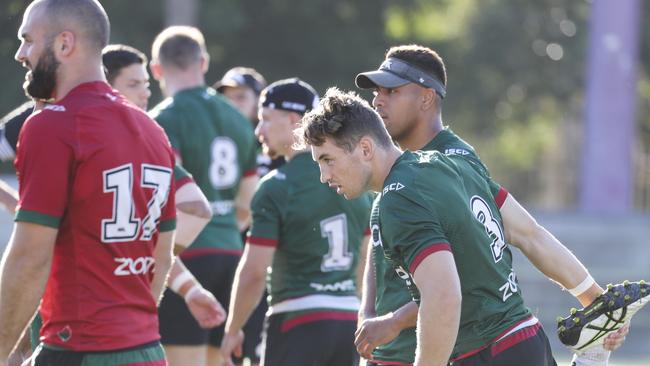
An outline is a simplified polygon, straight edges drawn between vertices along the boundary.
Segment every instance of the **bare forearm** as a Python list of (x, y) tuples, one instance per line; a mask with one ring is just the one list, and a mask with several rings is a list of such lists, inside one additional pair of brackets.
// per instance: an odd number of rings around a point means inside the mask
[[(556, 238), (536, 221), (512, 196), (509, 194), (500, 210), (502, 216), (507, 240), (521, 250), (531, 262), (537, 268), (549, 278), (567, 289), (573, 289), (584, 281), (589, 276), (588, 272), (581, 262)], [(598, 285), (594, 285), (578, 296), (578, 300), (584, 305), (591, 303), (603, 290)]]
[[(581, 262), (576, 258), (574, 254), (563, 245), (552, 234), (542, 227), (538, 227), (538, 231), (529, 245), (521, 248), (522, 251), (531, 262), (537, 268), (545, 275), (562, 286), (567, 289), (571, 289), (579, 285), (589, 274), (587, 270)], [(592, 302), (595, 298), (603, 292), (599, 285), (594, 285), (583, 294), (577, 298), (585, 306)]]
[(246, 268), (245, 263), (240, 262), (235, 277), (231, 294), (230, 309), (226, 323), (225, 332), (232, 334), (240, 331), (263, 296), (265, 284), (265, 280), (264, 276)]
[(459, 328), (462, 296), (460, 282), (452, 253), (442, 251), (427, 256), (415, 270), (414, 280), (420, 292), (421, 298), (417, 324), (417, 344), (415, 366), (443, 366), (447, 365), (455, 343)]
[(362, 322), (364, 319), (374, 317), (376, 314), (375, 304), (376, 294), (376, 273), (372, 245), (369, 241), (365, 242), (366, 252), (365, 250), (366, 257), (366, 262), (363, 274), (361, 297), (361, 304), (359, 314), (359, 322)]
[(418, 304), (412, 301), (401, 307), (397, 310), (393, 312), (393, 318), (395, 319), (395, 323), (399, 328), (401, 330), (417, 326), (418, 315), (419, 309)]
[(151, 286), (151, 293), (157, 304), (159, 304), (162, 297), (163, 291), (166, 286), (167, 279), (169, 271), (172, 265), (172, 260), (171, 256), (166, 258), (156, 259), (156, 268)]
[(14, 347), (37, 308), (44, 291), (51, 265), (51, 257), (44, 262), (24, 254), (20, 255), (10, 248), (8, 255), (4, 258), (2, 268), (2, 277), (0, 281), (0, 325), (0, 359), (5, 358)]
[(172, 255), (172, 248), (175, 235), (175, 231), (171, 231), (167, 232), (161, 232), (159, 234), (154, 252), (155, 268), (154, 276), (151, 285), (151, 294), (158, 304), (161, 299), (163, 291), (166, 285), (167, 278), (171, 267), (173, 258)]
[[(359, 258), (359, 262), (357, 266), (356, 273), (357, 296), (360, 298), (363, 298), (363, 293), (366, 287), (365, 278), (366, 272), (370, 269), (366, 268), (371, 264), (368, 260), (368, 253), (372, 254), (372, 250), (369, 247), (369, 236), (365, 236), (362, 240), (360, 245)], [(374, 287), (372, 297), (374, 303)], [(373, 279), (374, 277), (374, 268), (373, 270)]]
[(259, 178), (255, 175), (249, 175), (241, 180), (239, 191), (235, 200), (236, 215), (239, 229), (241, 231), (245, 229), (250, 225), (251, 219), (251, 202), (256, 189)]
[(444, 298), (438, 295), (422, 299), (418, 316), (417, 346), (416, 355), (415, 366), (446, 366), (451, 355), (458, 331), (460, 316), (460, 301), (455, 301)]

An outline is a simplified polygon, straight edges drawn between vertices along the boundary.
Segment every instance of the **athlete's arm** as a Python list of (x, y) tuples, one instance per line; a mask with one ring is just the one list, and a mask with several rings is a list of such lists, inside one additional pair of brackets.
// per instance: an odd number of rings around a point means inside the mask
[(378, 317), (364, 319), (360, 324), (355, 334), (355, 345), (359, 354), (366, 359), (372, 359), (372, 353), (375, 348), (388, 343), (395, 339), (399, 335), (402, 330), (416, 326), (418, 315), (418, 306), (413, 300), (394, 311)]
[(175, 233), (175, 230), (159, 233), (154, 252), (155, 267), (154, 276), (151, 286), (151, 293), (157, 304), (160, 302), (167, 277), (172, 264), (172, 251)]
[[(564, 245), (534, 219), (516, 200), (512, 195), (508, 194), (500, 210), (504, 225), (506, 240), (521, 250), (537, 269), (551, 279), (567, 289), (573, 289), (586, 279), (589, 275), (588, 271), (572, 252), (567, 249)], [(598, 296), (603, 293), (603, 289), (595, 282), (576, 297), (583, 306), (587, 306)]]
[(169, 275), (167, 284), (170, 289), (180, 296), (184, 298), (190, 312), (202, 328), (209, 329), (220, 325), (225, 319), (226, 313), (222, 306), (216, 299), (214, 295), (205, 289), (185, 266), (180, 258), (176, 257)]
[(251, 202), (260, 178), (256, 175), (248, 175), (250, 176), (243, 177), (240, 183), (239, 190), (236, 198), (235, 199), (235, 205), (237, 221), (239, 230), (242, 231), (248, 227), (249, 227), (251, 220)]
[[(359, 259), (356, 271), (357, 297), (362, 297), (362, 293), (364, 289), (364, 279), (367, 266), (368, 268), (368, 263), (367, 256), (372, 254), (372, 249), (368, 247), (370, 240), (370, 235), (364, 235), (361, 242), (359, 249)], [(373, 298), (374, 300), (374, 293)]]
[(271, 265), (275, 251), (275, 247), (271, 247), (248, 244), (245, 247), (243, 255), (238, 265), (235, 275), (231, 293), (230, 310), (226, 323), (223, 340), (221, 346), (221, 351), (224, 357), (226, 366), (233, 366), (231, 359), (231, 355), (241, 356), (241, 348), (243, 340), (243, 336), (242, 328), (259, 302), (263, 295), (264, 290), (267, 267)]
[(9, 354), (14, 348), (18, 340), (37, 308), (44, 291), (49, 276), (55, 242), (57, 237), (58, 229), (28, 222), (16, 222), (8, 245), (3, 256), (0, 271), (0, 335), (0, 360), (6, 360)]
[(361, 289), (361, 302), (358, 317), (358, 323), (359, 325), (366, 319), (374, 317), (376, 314), (375, 310), (376, 288), (376, 276), (374, 259), (373, 255), (373, 251), (371, 247), (372, 243), (368, 242), (364, 242), (366, 257), (365, 266), (363, 274)]
[(13, 214), (15, 210), (18, 203), (18, 192), (3, 180), (0, 180), (0, 204), (2, 204), (7, 211)]
[(418, 317), (417, 346), (415, 362), (414, 366), (446, 366), (449, 361), (458, 332), (461, 308), (461, 291), (460, 282), (452, 253), (448, 251), (439, 251), (427, 256), (417, 267), (413, 275), (416, 285), (420, 292), (421, 298)]
[(201, 191), (197, 184), (192, 181), (185, 184), (176, 190), (175, 198), (177, 213), (177, 230), (174, 249), (175, 254), (179, 253), (190, 245), (209, 222), (212, 217), (212, 211), (206, 197)]

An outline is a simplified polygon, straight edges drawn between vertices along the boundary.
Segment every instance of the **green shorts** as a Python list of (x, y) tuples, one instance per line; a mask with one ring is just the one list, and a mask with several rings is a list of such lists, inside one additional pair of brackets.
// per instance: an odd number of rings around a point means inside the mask
[(71, 351), (47, 345), (40, 344), (35, 352), (36, 356), (34, 366), (166, 366), (167, 364), (164, 351), (160, 343), (158, 341), (131, 348), (122, 350), (95, 352), (79, 352)]

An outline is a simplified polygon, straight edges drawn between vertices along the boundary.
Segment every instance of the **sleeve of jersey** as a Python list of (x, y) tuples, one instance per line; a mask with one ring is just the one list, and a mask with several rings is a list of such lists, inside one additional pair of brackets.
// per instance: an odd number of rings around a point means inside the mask
[(380, 217), (382, 234), (386, 237), (388, 243), (392, 246), (391, 250), (400, 254), (404, 263), (408, 267), (408, 271), (413, 274), (421, 262), (428, 256), (439, 251), (451, 251), (450, 243), (443, 232), (441, 224), (436, 213), (425, 207), (423, 198), (413, 192), (408, 188), (404, 188), (401, 192), (390, 192), (381, 200)]
[(159, 227), (159, 232), (165, 232), (172, 231), (176, 229), (176, 214), (175, 199), (176, 191), (178, 188), (177, 184), (178, 181), (176, 177), (176, 169), (174, 169), (173, 174), (174, 175), (171, 180), (166, 204), (165, 205), (162, 210)]
[(177, 191), (179, 189), (186, 184), (194, 182), (193, 176), (182, 167), (180, 165), (176, 164), (174, 167), (174, 172), (173, 170), (174, 175), (175, 187)]
[(15, 221), (22, 222), (30, 222), (54, 228), (58, 228), (66, 207), (69, 194), (72, 189), (71, 184), (72, 168), (75, 161), (72, 138), (66, 139), (67, 131), (60, 129), (52, 129), (52, 115), (46, 112), (42, 112), (34, 116), (24, 127), (19, 138), (19, 147), (15, 162), (19, 183), (19, 201)]
[(248, 238), (246, 244), (270, 247), (277, 247), (279, 237), (281, 220), (278, 202), (282, 202), (280, 193), (271, 189), (272, 181), (267, 180), (261, 184), (254, 196), (251, 204), (252, 218), (252, 222)]
[(153, 116), (157, 123), (162, 127), (166, 134), (174, 151), (180, 152), (182, 146), (180, 136), (177, 130), (182, 123), (179, 116), (172, 115), (170, 111), (165, 111), (161, 113)]
[(488, 184), (493, 197), (494, 197), (496, 205), (500, 209), (503, 205), (509, 193), (506, 189), (491, 179), (488, 179)]

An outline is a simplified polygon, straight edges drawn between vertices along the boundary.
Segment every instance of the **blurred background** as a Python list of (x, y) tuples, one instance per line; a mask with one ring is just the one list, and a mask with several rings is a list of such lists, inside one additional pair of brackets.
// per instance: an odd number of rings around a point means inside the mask
[[(204, 31), (211, 59), (207, 82), (211, 85), (233, 66), (251, 66), (261, 72), (269, 82), (296, 75), (314, 86), (322, 94), (330, 85), (353, 90), (355, 74), (377, 68), (390, 45), (417, 43), (436, 49), (447, 63), (448, 93), (443, 106), (443, 121), (475, 147), (495, 178), (583, 260), (600, 283), (650, 279), (650, 28), (650, 3), (642, 0), (353, 0), (101, 0), (112, 22), (111, 42), (129, 44), (150, 54), (151, 43), (157, 33), (169, 24), (192, 24)], [(25, 70), (12, 58), (19, 44), (16, 35), (27, 0), (0, 0), (0, 114), (4, 114), (25, 100), (21, 87)], [(543, 321), (559, 358), (569, 357), (554, 335), (554, 318), (578, 304), (528, 265), (524, 258), (517, 258), (516, 265), (527, 302)], [(638, 314), (627, 342), (611, 359), (626, 365), (650, 365), (650, 309)], [(11, 217), (0, 213), (0, 251), (10, 233)], [(151, 106), (161, 100), (157, 85), (153, 80)], [(0, 171), (10, 181), (13, 173), (11, 164), (3, 164)]]

